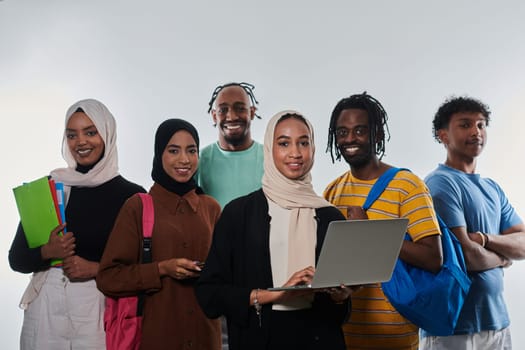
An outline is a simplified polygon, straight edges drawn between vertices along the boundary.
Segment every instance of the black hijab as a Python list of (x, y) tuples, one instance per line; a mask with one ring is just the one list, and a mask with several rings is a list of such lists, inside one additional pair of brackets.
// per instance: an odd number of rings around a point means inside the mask
[(154, 155), (152, 173), (151, 173), (153, 181), (157, 183), (169, 191), (182, 196), (192, 190), (197, 188), (197, 193), (202, 193), (202, 191), (196, 184), (194, 177), (193, 177), (186, 183), (177, 182), (165, 172), (162, 163), (162, 155), (170, 139), (177, 131), (184, 130), (190, 133), (197, 145), (197, 152), (199, 149), (199, 139), (197, 131), (193, 125), (186, 121), (181, 119), (169, 119), (160, 124), (156, 132), (155, 138)]

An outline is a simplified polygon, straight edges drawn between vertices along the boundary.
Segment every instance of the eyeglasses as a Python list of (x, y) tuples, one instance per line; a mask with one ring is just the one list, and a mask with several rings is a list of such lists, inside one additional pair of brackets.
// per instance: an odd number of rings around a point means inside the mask
[(234, 104), (233, 106), (227, 105), (221, 105), (219, 106), (215, 109), (217, 114), (222, 117), (226, 116), (230, 110), (230, 107), (234, 113), (238, 116), (243, 116), (247, 114), (249, 109), (243, 104)]

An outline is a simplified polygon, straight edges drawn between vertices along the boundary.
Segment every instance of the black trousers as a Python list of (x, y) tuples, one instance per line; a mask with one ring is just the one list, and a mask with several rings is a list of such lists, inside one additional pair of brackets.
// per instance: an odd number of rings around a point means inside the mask
[(289, 311), (272, 311), (271, 317), (270, 334), (268, 349), (275, 350), (297, 350), (344, 350), (345, 346), (343, 334), (340, 325), (334, 323), (330, 324), (318, 320), (310, 308), (305, 310)]

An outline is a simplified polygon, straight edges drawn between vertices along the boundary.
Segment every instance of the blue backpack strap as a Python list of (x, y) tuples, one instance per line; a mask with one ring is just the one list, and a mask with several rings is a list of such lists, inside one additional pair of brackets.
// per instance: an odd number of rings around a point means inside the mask
[(409, 170), (405, 168), (400, 168), (392, 167), (380, 176), (371, 189), (363, 206), (363, 208), (365, 211), (369, 209), (373, 203), (377, 200), (397, 173), (402, 170)]

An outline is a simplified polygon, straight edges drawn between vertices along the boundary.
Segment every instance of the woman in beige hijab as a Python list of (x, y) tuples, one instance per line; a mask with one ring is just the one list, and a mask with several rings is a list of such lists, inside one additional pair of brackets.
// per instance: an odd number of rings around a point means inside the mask
[(196, 291), (199, 302), (208, 317), (215, 318), (223, 315), (227, 318), (230, 350), (245, 349), (344, 349), (344, 342), (341, 326), (349, 315), (349, 299), (350, 289), (342, 287), (326, 291), (267, 291), (269, 287), (308, 284), (312, 281), (315, 264), (330, 221), (345, 219), (338, 210), (315, 193), (312, 186), (310, 171), (313, 165), (315, 151), (313, 129), (309, 121), (296, 111), (283, 111), (274, 116), (268, 123), (264, 145), (264, 172), (262, 189), (232, 201), (225, 208), (215, 228), (213, 243), (204, 269), (197, 284)]

